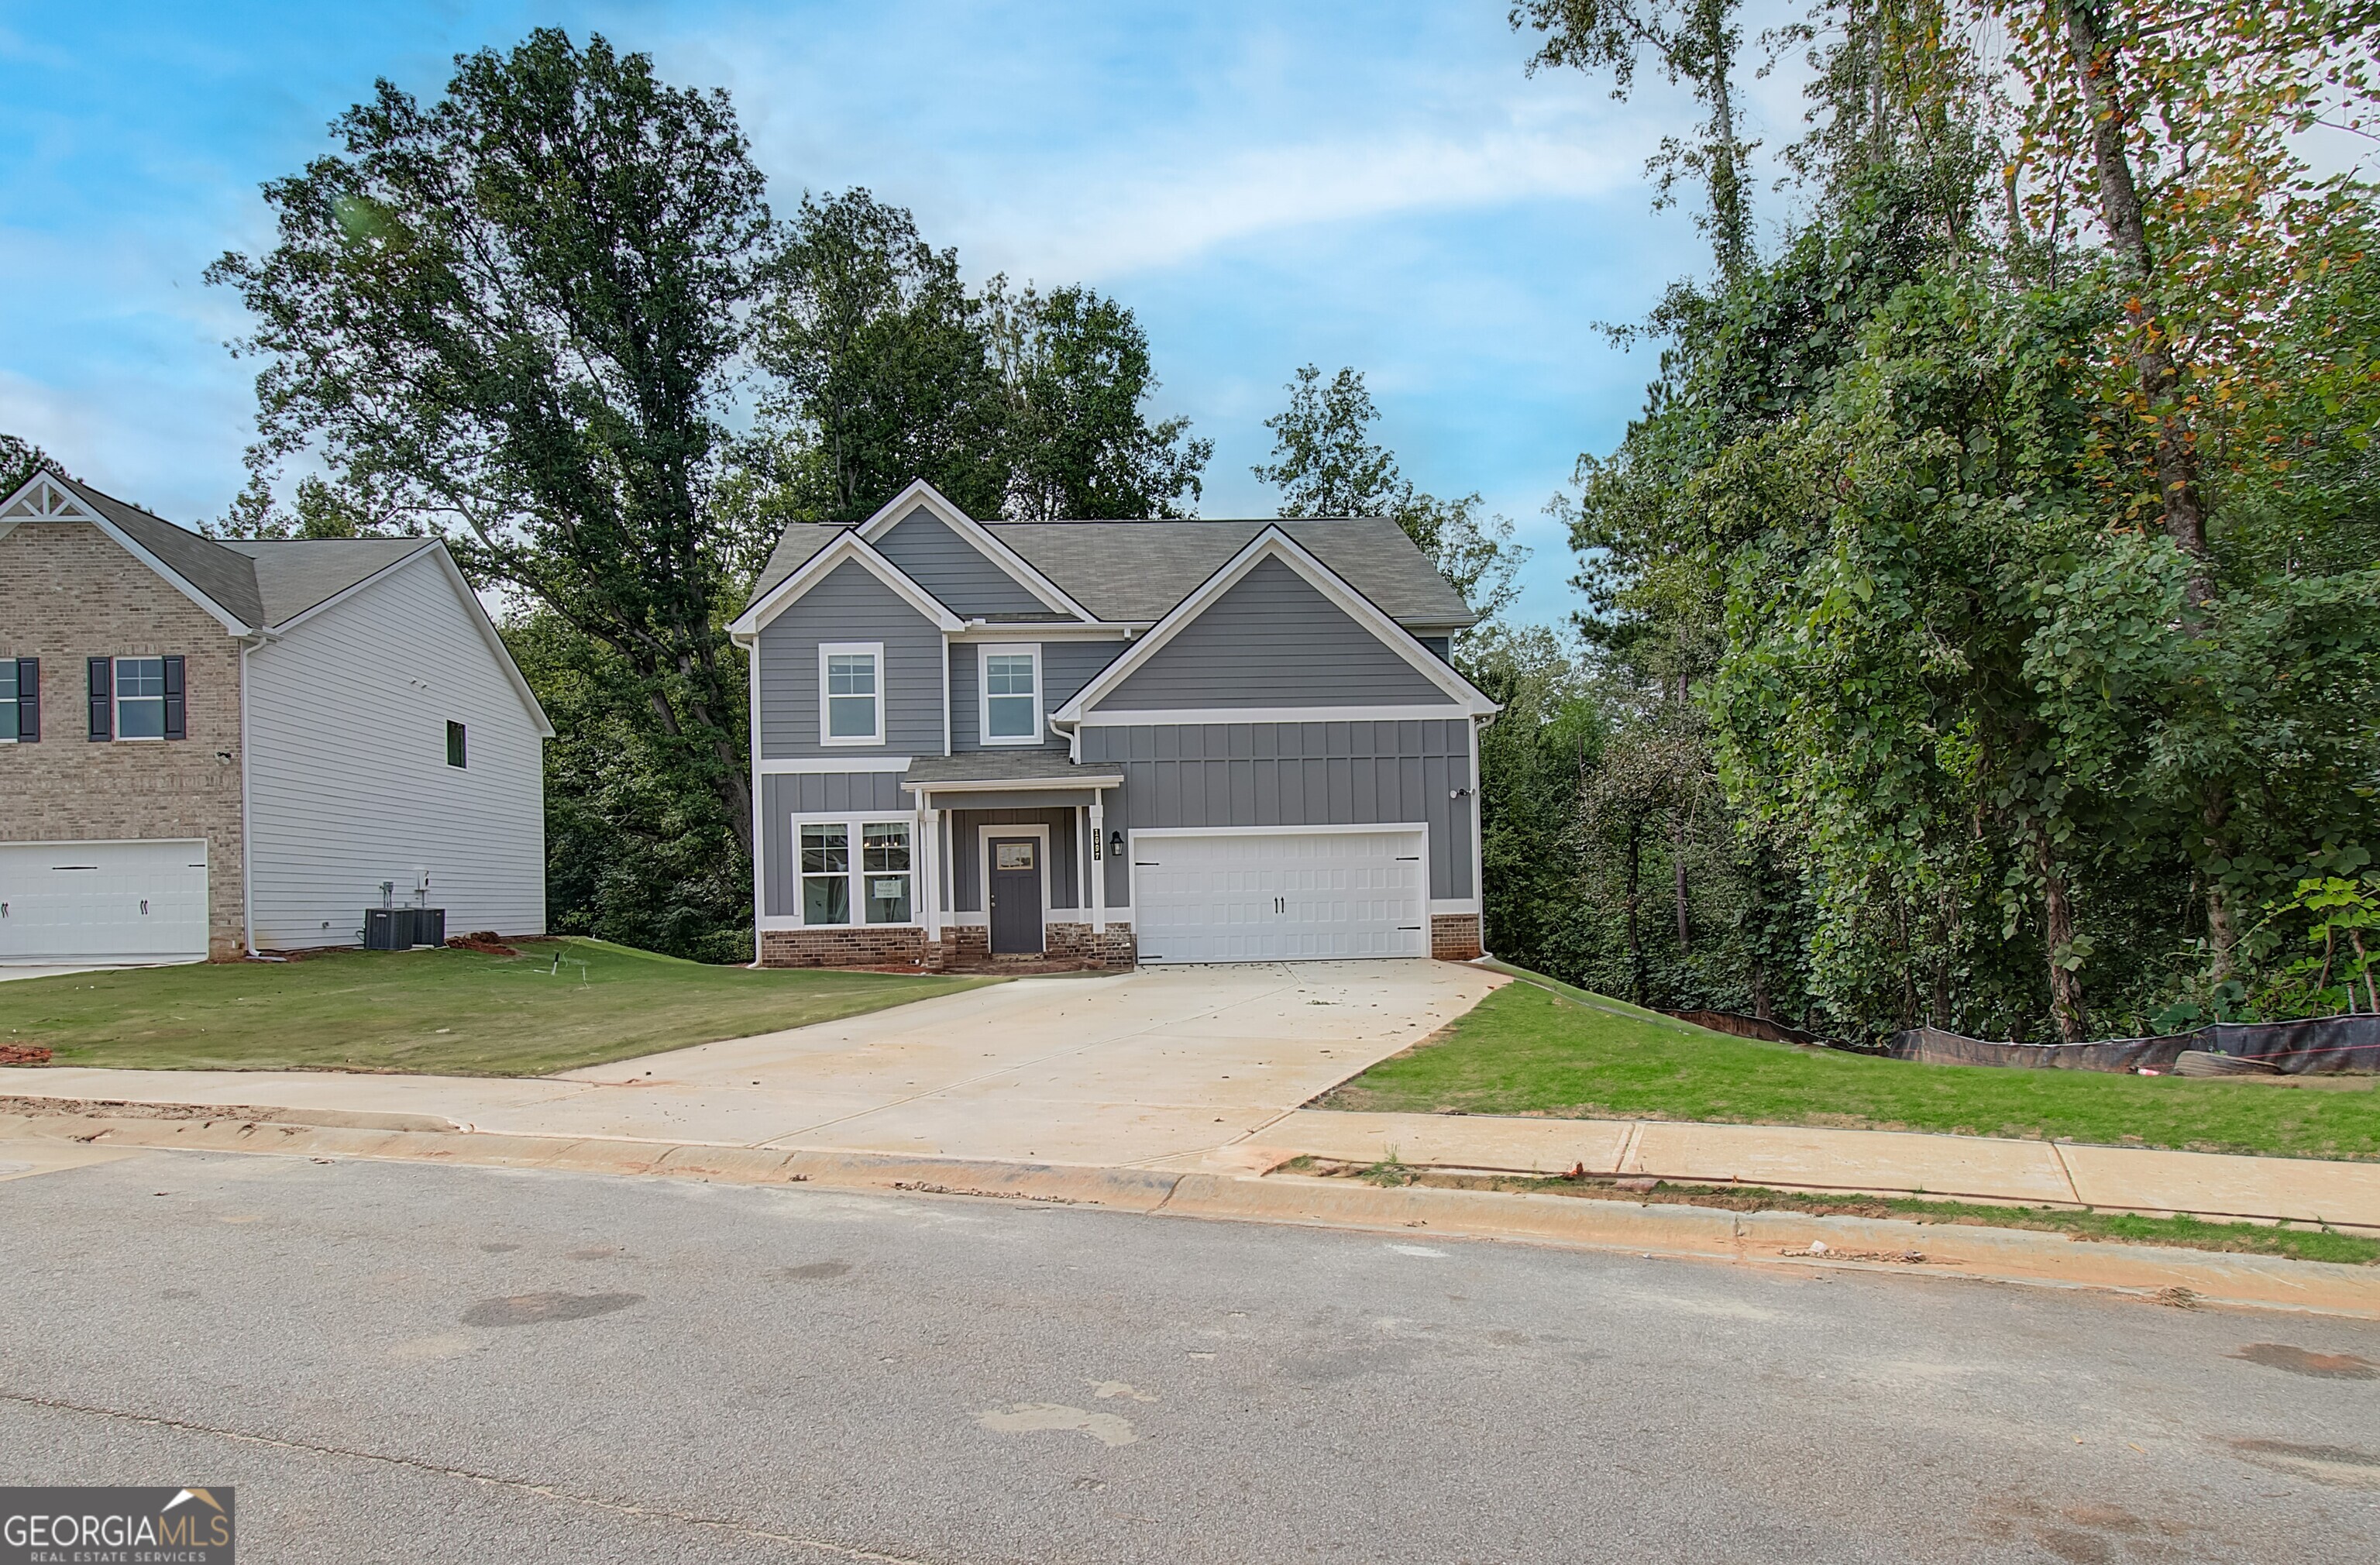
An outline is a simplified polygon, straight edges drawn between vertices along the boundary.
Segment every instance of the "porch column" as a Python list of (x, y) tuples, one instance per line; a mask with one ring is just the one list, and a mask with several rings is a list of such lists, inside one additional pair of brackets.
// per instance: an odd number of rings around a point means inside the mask
[[(921, 900), (924, 904), (925, 939), (929, 942), (941, 940), (941, 885), (940, 810), (926, 807), (919, 811), (917, 873), (913, 879), (913, 901)], [(929, 804), (930, 795), (920, 793), (921, 804)]]
[(1094, 802), (1087, 807), (1091, 840), (1090, 868), (1090, 905), (1093, 933), (1104, 934), (1106, 927), (1105, 896), (1106, 873), (1103, 794), (1094, 793)]

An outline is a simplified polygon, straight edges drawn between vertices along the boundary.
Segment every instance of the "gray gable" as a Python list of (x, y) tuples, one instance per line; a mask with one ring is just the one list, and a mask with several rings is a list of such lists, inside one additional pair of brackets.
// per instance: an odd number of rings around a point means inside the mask
[(1446, 693), (1278, 557), (1260, 561), (1097, 704), (1099, 710), (1125, 711), (1232, 707), (1452, 705)]
[(960, 617), (1001, 618), (1072, 618), (1055, 614), (1048, 605), (986, 556), (975, 545), (922, 505), (908, 514), (873, 541), (877, 551)]
[[(758, 653), (760, 673), (759, 750), (763, 758), (941, 753), (944, 743), (943, 689), (946, 677), (941, 632), (865, 565), (849, 559), (829, 572), (759, 629)], [(877, 746), (823, 746), (819, 740), (819, 647), (821, 642), (882, 642), (884, 649), (883, 686), (886, 743)]]

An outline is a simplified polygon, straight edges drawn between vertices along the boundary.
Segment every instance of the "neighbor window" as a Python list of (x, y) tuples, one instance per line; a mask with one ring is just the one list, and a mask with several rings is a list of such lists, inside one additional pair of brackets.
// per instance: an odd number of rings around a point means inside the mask
[(987, 646), (982, 652), (982, 737), (986, 744), (1037, 744), (1040, 741), (1041, 717), (1038, 647)]
[(803, 892), (803, 922), (807, 925), (842, 925), (850, 923), (850, 876), (849, 827), (843, 823), (803, 824), (799, 829)]
[(821, 743), (827, 745), (875, 744), (884, 741), (881, 644), (822, 644), (820, 648)]
[(116, 658), (114, 661), (115, 736), (119, 739), (164, 739), (167, 734), (165, 660), (162, 658)]
[(451, 767), (459, 769), (466, 768), (468, 763), (466, 725), (460, 722), (450, 721), (445, 723), (446, 742), (446, 763)]
[(898, 924), (911, 921), (911, 828), (907, 822), (873, 822), (863, 824), (863, 879), (867, 923), (877, 924)]
[(38, 737), (38, 661), (0, 656), (0, 745)]

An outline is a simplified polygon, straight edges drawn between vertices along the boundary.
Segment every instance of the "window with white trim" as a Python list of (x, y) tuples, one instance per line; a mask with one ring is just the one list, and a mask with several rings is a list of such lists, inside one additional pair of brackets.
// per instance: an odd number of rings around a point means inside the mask
[(1040, 650), (1038, 645), (985, 645), (980, 651), (980, 734), (985, 745), (1036, 745), (1041, 742), (1042, 722)]
[(910, 820), (848, 819), (795, 821), (801, 884), (801, 922), (806, 926), (847, 926), (856, 922), (876, 925), (906, 925), (914, 922), (914, 826)]
[(872, 745), (884, 743), (883, 658), (881, 643), (821, 643), (820, 649), (820, 744), (826, 746)]
[(19, 736), (19, 662), (14, 657), (0, 657), (0, 744), (14, 744)]
[(164, 739), (167, 734), (165, 661), (163, 657), (119, 657), (114, 660), (113, 681), (114, 701), (114, 736), (120, 740)]

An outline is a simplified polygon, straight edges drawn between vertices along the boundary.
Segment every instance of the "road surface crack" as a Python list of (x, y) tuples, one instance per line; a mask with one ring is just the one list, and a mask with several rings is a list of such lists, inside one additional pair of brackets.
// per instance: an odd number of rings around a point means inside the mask
[(673, 1522), (759, 1541), (784, 1544), (842, 1560), (864, 1561), (873, 1565), (933, 1565), (929, 1561), (783, 1533), (726, 1518), (660, 1506), (640, 1505), (404, 1455), (329, 1445), (216, 1426), (190, 1420), (139, 1413), (0, 1389), (0, 1401), (177, 1431), (212, 1436), (241, 1444), (387, 1464), (433, 1475), (633, 1518)]

